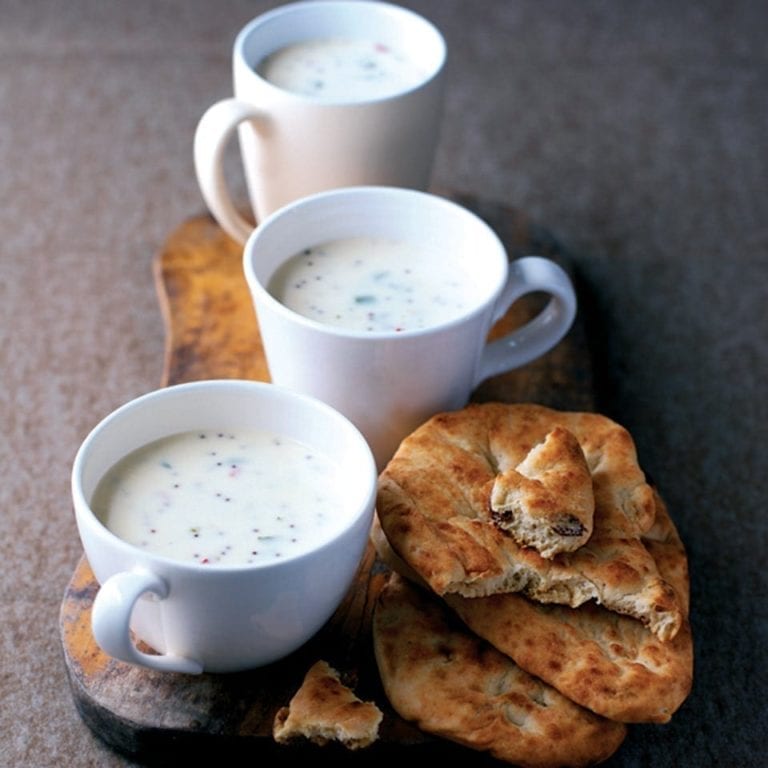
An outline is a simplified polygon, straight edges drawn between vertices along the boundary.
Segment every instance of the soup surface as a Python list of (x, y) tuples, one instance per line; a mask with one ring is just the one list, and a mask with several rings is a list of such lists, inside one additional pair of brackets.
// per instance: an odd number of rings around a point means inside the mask
[(298, 313), (316, 321), (356, 331), (395, 332), (425, 329), (452, 319), (469, 310), (477, 301), (475, 284), (464, 267), (441, 252), (403, 241), (374, 238), (349, 238), (330, 241), (293, 255), (275, 272), (268, 285), (269, 292), (283, 304)]
[(282, 89), (305, 96), (331, 101), (352, 102), (387, 97), (415, 87), (425, 78), (425, 74), (402, 50), (373, 40), (338, 38), (320, 38), (300, 42), (283, 47), (263, 59), (256, 67), (257, 74)]
[(243, 565), (286, 558), (309, 550), (332, 537), (344, 515), (337, 487), (341, 487), (338, 467), (325, 456), (292, 439), (261, 431), (207, 431), (182, 432), (143, 446), (114, 465), (98, 483), (90, 507), (108, 529), (132, 545), (170, 558), (208, 565)]

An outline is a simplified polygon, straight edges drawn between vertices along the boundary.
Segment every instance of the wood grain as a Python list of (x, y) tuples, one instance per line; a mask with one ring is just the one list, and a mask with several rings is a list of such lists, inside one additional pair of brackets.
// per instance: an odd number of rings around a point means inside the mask
[(196, 380), (218, 378), (239, 378), (268, 381), (269, 375), (254, 310), (242, 271), (242, 247), (223, 232), (209, 216), (200, 216), (189, 220), (171, 234), (154, 264), (155, 282), (166, 329), (166, 352), (162, 381), (164, 385)]
[[(60, 613), (60, 634), (74, 702), (83, 719), (98, 736), (115, 749), (147, 764), (177, 763), (186, 753), (197, 764), (204, 755), (226, 759), (229, 765), (249, 764), (272, 755), (282, 758), (317, 757), (317, 747), (311, 745), (277, 746), (270, 734), (276, 709), (286, 704), (317, 657), (328, 660), (360, 697), (374, 700), (386, 714), (377, 743), (356, 754), (336, 745), (325, 746), (323, 754), (340, 764), (387, 763), (401, 754), (458, 757), (482, 765), (482, 756), (426, 736), (392, 712), (381, 689), (372, 650), (370, 620), (373, 603), (385, 573), (370, 547), (352, 589), (329, 623), (307, 645), (279, 663), (243, 674), (191, 676), (157, 672), (127, 665), (103, 655), (90, 634), (90, 611), (98, 586), (85, 558), (81, 559), (65, 591)], [(166, 349), (161, 385), (211, 378), (270, 379), (254, 313), (241, 268), (242, 250), (206, 215), (191, 217), (171, 233), (154, 266), (158, 295), (165, 323)], [(473, 400), (532, 401), (567, 410), (594, 410), (592, 368), (582, 321), (579, 317), (566, 338), (551, 352), (524, 368), (483, 382), (473, 395)], [(485, 218), (503, 240), (512, 259), (529, 252), (547, 256), (572, 269), (552, 237), (515, 210), (455, 194), (456, 200)], [(524, 322), (541, 304), (535, 296), (521, 302), (498, 324), (492, 335)]]

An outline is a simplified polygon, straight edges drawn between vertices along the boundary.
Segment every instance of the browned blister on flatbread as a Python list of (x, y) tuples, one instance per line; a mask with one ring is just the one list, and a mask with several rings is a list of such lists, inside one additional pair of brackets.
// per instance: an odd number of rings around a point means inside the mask
[[(639, 619), (664, 641), (675, 637), (684, 617), (675, 591), (661, 575), (640, 536), (653, 525), (655, 514), (654, 494), (639, 466), (634, 443), (628, 431), (610, 419), (595, 413), (563, 412), (532, 404), (484, 403), (436, 415), (405, 439), (380, 476), (377, 508), (382, 528), (395, 552), (439, 595), (475, 597), (519, 591), (535, 601), (576, 607), (592, 599), (610, 610)], [(593, 530), (588, 540), (573, 552), (562, 552), (547, 560), (534, 548), (521, 545), (494, 522), (490, 498), (496, 477), (508, 468), (517, 466), (558, 426), (577, 439), (591, 474), (594, 503)]]
[(378, 738), (378, 731), (383, 715), (375, 703), (362, 701), (341, 680), (338, 672), (325, 661), (319, 659), (308, 671), (301, 686), (288, 704), (277, 711), (273, 726), (273, 736), (278, 743), (286, 743), (302, 738), (322, 746), (332, 741), (338, 741), (351, 750), (367, 747)]
[(490, 754), (497, 759), (528, 768), (543, 768), (547, 766), (586, 766), (605, 760), (618, 749), (626, 734), (626, 726), (598, 716), (567, 699), (550, 686), (527, 674), (509, 658), (467, 630), (436, 596), (415, 586), (393, 573), (379, 595), (374, 614), (373, 634), (375, 655), (384, 689), (394, 709), (405, 719), (414, 723), (423, 731)]

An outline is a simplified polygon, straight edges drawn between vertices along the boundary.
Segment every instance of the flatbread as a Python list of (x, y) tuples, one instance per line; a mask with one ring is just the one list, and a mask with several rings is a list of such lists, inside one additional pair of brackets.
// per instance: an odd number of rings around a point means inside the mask
[[(540, 678), (574, 701), (607, 718), (625, 722), (668, 722), (690, 693), (693, 673), (693, 642), (688, 618), (689, 582), (685, 549), (661, 497), (657, 495), (656, 523), (642, 538), (661, 572), (677, 592), (686, 617), (676, 638), (662, 643), (636, 619), (617, 615), (590, 602), (577, 608), (537, 603), (515, 593), (476, 598), (446, 595), (444, 599), (471, 631), (485, 639), (531, 674)], [(418, 579), (417, 575), (393, 554), (379, 526), (375, 522), (371, 537), (380, 560), (407, 578)]]
[[(380, 475), (377, 508), (381, 525), (392, 548), (438, 595), (457, 594), (470, 598), (518, 591), (537, 601), (577, 607), (592, 599), (613, 611), (641, 620), (663, 641), (674, 638), (684, 619), (675, 590), (660, 576), (656, 564), (639, 537), (653, 525), (655, 513), (654, 494), (639, 466), (634, 443), (627, 429), (601, 414), (558, 411), (534, 404), (483, 403), (436, 415), (403, 440), (391, 461)], [(522, 546), (495, 524), (490, 507), (490, 495), (497, 475), (518, 464), (558, 425), (576, 436), (591, 472), (594, 501), (594, 528), (589, 540), (574, 552), (561, 553), (548, 560), (531, 547)]]
[(513, 661), (467, 630), (438, 598), (393, 573), (379, 594), (374, 614), (373, 631), (375, 656), (386, 695), (401, 717), (416, 724), (423, 731), (492, 755), (497, 759), (528, 768), (543, 768), (547, 766), (586, 766), (605, 760), (618, 749), (626, 735), (626, 726), (600, 717), (579, 706), (519, 668)]
[(533, 547), (544, 557), (548, 559), (561, 552), (573, 552), (589, 540), (593, 529), (594, 499), (591, 474), (582, 450), (576, 438), (567, 430), (558, 426), (547, 434), (542, 442), (532, 448), (522, 462), (513, 468), (500, 470), (493, 483), (490, 496), (491, 517), (498, 527), (511, 534), (520, 545)]
[(383, 715), (374, 703), (361, 701), (340, 679), (339, 673), (324, 660), (318, 660), (308, 671), (300, 687), (287, 706), (280, 708), (276, 714), (273, 726), (273, 735), (276, 742), (284, 744), (303, 738), (321, 746), (333, 741), (338, 741), (351, 750), (367, 747), (378, 739), (378, 731)]

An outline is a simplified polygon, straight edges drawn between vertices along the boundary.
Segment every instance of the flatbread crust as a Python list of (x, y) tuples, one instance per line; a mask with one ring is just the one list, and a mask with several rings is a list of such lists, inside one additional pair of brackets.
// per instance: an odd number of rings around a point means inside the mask
[(338, 741), (351, 750), (367, 747), (378, 739), (378, 731), (383, 715), (374, 703), (361, 701), (340, 679), (339, 673), (324, 660), (318, 660), (308, 671), (300, 687), (287, 706), (280, 708), (276, 714), (273, 725), (273, 736), (276, 741), (283, 744), (302, 738), (322, 746), (332, 741)]
[[(380, 475), (377, 508), (381, 525), (392, 548), (439, 596), (456, 593), (469, 598), (518, 591), (537, 601), (578, 607), (591, 599), (618, 613), (640, 619), (663, 641), (675, 637), (684, 619), (675, 590), (661, 577), (654, 561), (639, 537), (652, 526), (656, 512), (653, 492), (639, 466), (634, 443), (628, 431), (610, 419), (597, 413), (562, 412), (534, 404), (483, 403), (436, 415), (403, 440), (391, 461)], [(490, 493), (498, 474), (519, 464), (558, 425), (577, 438), (591, 472), (594, 501), (594, 527), (590, 539), (576, 550), (547, 559), (531, 547), (521, 546), (494, 523), (490, 507)]]
[(490, 754), (497, 759), (528, 768), (543, 768), (547, 766), (586, 766), (605, 760), (618, 749), (626, 734), (626, 726), (602, 718), (580, 707), (549, 686), (526, 673), (510, 659), (467, 630), (439, 599), (393, 573), (378, 596), (373, 623), (374, 651), (384, 689), (394, 709), (405, 719), (414, 723), (423, 731)]
[[(677, 592), (686, 617), (676, 638), (662, 643), (639, 622), (629, 617), (619, 616), (591, 602), (574, 609), (565, 606), (540, 604), (514, 593), (477, 598), (465, 598), (456, 594), (443, 596), (446, 602), (472, 631), (485, 639), (531, 674), (540, 678), (577, 703), (607, 718), (624, 722), (668, 722), (690, 693), (693, 673), (693, 642), (688, 618), (689, 582), (685, 549), (661, 497), (656, 493), (657, 505), (656, 523), (642, 538), (661, 572)], [(406, 578), (418, 579), (417, 575), (394, 555), (379, 526), (375, 523), (371, 539), (381, 560)]]

